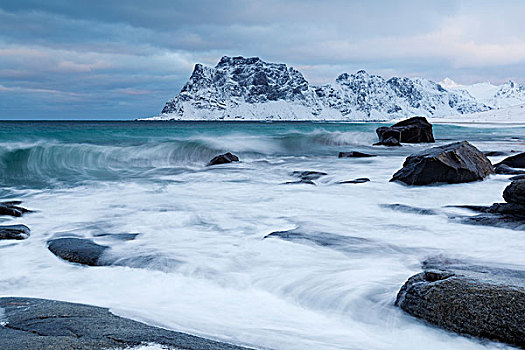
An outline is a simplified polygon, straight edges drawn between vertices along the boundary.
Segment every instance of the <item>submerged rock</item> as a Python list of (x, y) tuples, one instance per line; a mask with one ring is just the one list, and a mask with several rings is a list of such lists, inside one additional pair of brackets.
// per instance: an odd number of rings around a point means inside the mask
[(0, 203), (0, 215), (6, 215), (16, 217), (21, 217), (22, 215), (31, 211), (25, 208), (18, 206), (23, 202), (19, 201), (6, 201), (8, 202), (4, 202)]
[(508, 155), (507, 154), (506, 152), (498, 151), (484, 151), (486, 152), (482, 152), (488, 157), (492, 157)]
[(476, 148), (466, 141), (462, 141), (425, 150), (421, 152), (409, 156), (405, 161), (402, 169), (395, 173), (390, 181), (399, 181), (409, 185), (426, 185), (436, 183), (461, 183), (481, 180), (493, 172), (493, 167), (487, 157)]
[(21, 225), (12, 225), (0, 226), (0, 240), (20, 240), (27, 239), (30, 235), (30, 231), (29, 227), (19, 224)]
[(74, 238), (59, 238), (48, 241), (48, 249), (57, 256), (65, 260), (75, 263), (91, 266), (100, 266), (99, 260), (102, 255), (109, 247), (97, 244), (88, 239)]
[(338, 157), (339, 158), (358, 158), (371, 157), (375, 157), (376, 155), (369, 154), (356, 151), (353, 151), (349, 152), (339, 152)]
[(206, 165), (209, 166), (223, 164), (225, 164), (239, 161), (239, 158), (235, 155), (229, 152), (226, 153), (215, 157)]
[(525, 168), (525, 152), (516, 155), (505, 158), (504, 160), (496, 165), (503, 164), (513, 168)]
[(309, 181), (316, 180), (323, 176), (327, 175), (328, 174), (324, 172), (312, 171), (295, 171), (291, 173), (292, 176), (297, 177), (302, 180)]
[(389, 127), (381, 127), (375, 130), (379, 138), (379, 144), (390, 145), (385, 142), (391, 138), (395, 139), (401, 143), (430, 143), (435, 142), (432, 131), (432, 125), (423, 117), (418, 116), (407, 119), (397, 123)]
[(525, 174), (525, 170), (520, 170), (512, 168), (507, 165), (501, 163), (494, 166), (494, 170), (496, 174), (507, 175), (520, 175)]
[(370, 179), (366, 178), (358, 178), (353, 180), (343, 181), (339, 182), (339, 184), (352, 184), (365, 183), (370, 181)]
[(0, 298), (0, 307), (3, 311), (0, 327), (0, 342), (2, 350), (65, 349), (85, 350), (102, 349), (127, 349), (147, 343), (159, 344), (172, 349), (203, 350), (241, 350), (246, 348), (236, 346), (182, 333), (151, 326), (112, 314), (107, 308), (50, 300), (27, 298), (11, 298)]
[(457, 264), (450, 265), (426, 264), (425, 271), (410, 277), (398, 293), (395, 304), (411, 315), (417, 317), (442, 328), (455, 332), (503, 342), (521, 347), (525, 347), (525, 323), (522, 318), (525, 313), (525, 271), (486, 268), (482, 266), (472, 266)]

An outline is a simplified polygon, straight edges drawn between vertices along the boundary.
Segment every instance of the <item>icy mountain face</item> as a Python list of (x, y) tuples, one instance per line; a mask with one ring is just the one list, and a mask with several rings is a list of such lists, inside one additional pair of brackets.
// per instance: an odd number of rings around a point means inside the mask
[(426, 79), (393, 78), (386, 80), (377, 75), (370, 75), (363, 70), (353, 74), (343, 73), (331, 84), (317, 86), (309, 84), (300, 72), (283, 64), (267, 63), (258, 58), (228, 57), (224, 56), (214, 68), (197, 64), (189, 80), (178, 95), (168, 101), (160, 115), (150, 119), (163, 120), (385, 120), (416, 115), (433, 116), (447, 116), (484, 111), (491, 109), (467, 93), (446, 90), (440, 85)]
[(522, 85), (512, 81), (509, 81), (501, 85), (494, 85), (488, 82), (478, 83), (470, 85), (459, 85), (447, 78), (441, 83), (448, 85), (450, 90), (460, 94), (468, 94), (487, 106), (495, 109), (504, 108), (525, 104), (525, 87)]

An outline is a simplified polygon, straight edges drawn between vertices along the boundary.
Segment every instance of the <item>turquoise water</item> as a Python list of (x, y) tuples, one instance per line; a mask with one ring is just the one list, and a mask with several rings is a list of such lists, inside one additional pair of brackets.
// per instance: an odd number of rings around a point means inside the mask
[[(409, 188), (389, 181), (393, 173), (400, 168), (406, 156), (429, 145), (405, 145), (399, 148), (376, 147), (375, 129), (381, 124), (347, 123), (182, 123), (162, 122), (0, 122), (0, 177), (3, 199), (21, 199), (25, 207), (36, 211), (21, 218), (2, 218), (4, 224), (26, 224), (33, 230), (29, 239), (18, 242), (0, 242), (0, 295), (42, 297), (110, 307), (114, 312), (152, 324), (258, 348), (285, 349), (455, 349), (504, 348), (504, 346), (455, 335), (427, 325), (404, 314), (392, 304), (400, 287), (410, 276), (420, 271), (421, 260), (438, 255), (484, 264), (525, 269), (523, 232), (500, 228), (465, 225), (448, 220), (447, 213), (470, 214), (465, 210), (446, 207), (455, 204), (487, 205), (499, 201), (510, 176), (495, 175), (482, 182)], [(518, 127), (434, 125), (437, 144), (466, 139), (483, 151), (525, 151), (525, 128)], [(110, 253), (119, 264), (105, 267), (83, 267), (61, 261), (47, 250), (47, 240), (63, 236), (86, 237), (111, 247)], [(270, 232), (296, 229), (307, 236), (334, 235), (347, 244), (335, 247), (265, 238)], [(327, 172), (314, 185), (282, 185), (295, 179), (291, 174), (299, 169)], [(392, 211), (382, 205), (395, 203), (437, 210), (443, 214), (428, 216)], [(237, 154), (242, 162), (206, 168), (206, 164), (214, 155), (229, 151)], [(376, 154), (374, 158), (338, 159), (337, 152), (355, 150)], [(338, 182), (367, 176), (371, 182), (344, 186)], [(117, 233), (140, 233), (134, 241), (119, 241)], [(491, 157), (495, 163), (504, 157)]]

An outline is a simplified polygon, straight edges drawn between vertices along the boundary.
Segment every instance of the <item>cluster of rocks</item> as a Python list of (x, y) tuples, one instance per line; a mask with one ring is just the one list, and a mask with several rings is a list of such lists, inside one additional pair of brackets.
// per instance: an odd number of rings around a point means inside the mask
[(525, 170), (520, 170), (515, 168), (525, 169), (525, 152), (507, 158), (500, 162), (495, 165), (494, 169), (497, 174), (514, 175), (521, 175), (525, 174)]
[[(20, 224), (16, 225), (0, 225), (0, 240), (20, 240), (27, 239), (30, 235), (30, 228), (25, 225)], [(6, 202), (0, 202), (0, 216), (4, 216), (21, 217), (26, 213), (30, 213), (31, 211), (19, 205), (23, 203), (20, 201), (8, 201)]]

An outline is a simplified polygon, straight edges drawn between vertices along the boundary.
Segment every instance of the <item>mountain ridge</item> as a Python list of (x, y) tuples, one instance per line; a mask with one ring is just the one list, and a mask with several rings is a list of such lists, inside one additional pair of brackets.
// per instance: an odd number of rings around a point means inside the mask
[[(179, 94), (169, 100), (159, 115), (145, 120), (293, 120), (382, 121), (416, 115), (421, 115), (429, 117), (459, 115), (487, 111), (494, 107), (477, 99), (466, 89), (459, 85), (448, 90), (438, 83), (421, 78), (394, 77), (387, 80), (378, 75), (369, 74), (362, 69), (354, 74), (342, 73), (331, 83), (319, 85), (310, 84), (299, 70), (285, 64), (266, 62), (257, 57), (248, 58), (223, 56), (214, 68), (196, 64), (190, 77)], [(519, 86), (524, 91), (523, 100), (525, 104), (525, 90), (521, 85), (513, 83), (502, 96), (513, 96), (514, 100), (521, 98)]]

